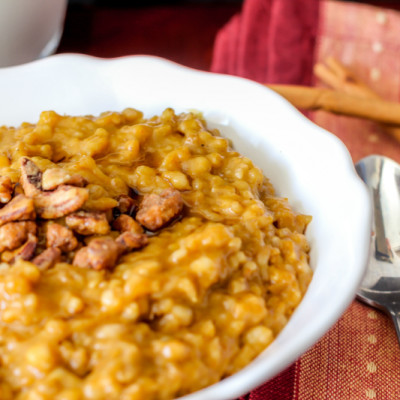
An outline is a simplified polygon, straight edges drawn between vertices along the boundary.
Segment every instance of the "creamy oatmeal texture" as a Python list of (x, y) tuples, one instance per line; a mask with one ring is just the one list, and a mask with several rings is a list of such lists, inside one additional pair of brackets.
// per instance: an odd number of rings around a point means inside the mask
[(293, 212), (286, 199), (276, 197), (270, 183), (252, 162), (231, 149), (227, 140), (208, 128), (201, 116), (190, 113), (176, 115), (171, 108), (147, 120), (138, 110), (126, 109), (122, 113), (108, 112), (96, 117), (61, 116), (51, 111), (42, 113), (36, 125), (25, 123), (18, 128), (0, 128), (0, 400), (168, 400), (192, 392), (214, 383), (244, 367), (271, 342), (285, 325), (304, 294), (312, 276), (308, 261), (309, 246), (304, 233), (310, 217)]

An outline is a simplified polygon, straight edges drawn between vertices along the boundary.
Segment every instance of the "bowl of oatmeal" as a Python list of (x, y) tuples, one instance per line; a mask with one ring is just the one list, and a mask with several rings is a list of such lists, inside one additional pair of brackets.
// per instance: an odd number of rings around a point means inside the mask
[(346, 149), (338, 139), (309, 122), (274, 92), (247, 80), (192, 70), (161, 59), (141, 56), (109, 60), (73, 55), (62, 55), (0, 71), (3, 98), (0, 110), (0, 347), (0, 397), (6, 399), (178, 399), (234, 400), (278, 373), (298, 357), (330, 328), (352, 299), (362, 275), (368, 253), (370, 208), (367, 192), (356, 175)]

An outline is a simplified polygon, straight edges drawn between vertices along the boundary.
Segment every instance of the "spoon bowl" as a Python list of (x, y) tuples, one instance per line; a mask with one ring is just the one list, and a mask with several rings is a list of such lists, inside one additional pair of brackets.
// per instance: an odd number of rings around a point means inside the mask
[(385, 156), (372, 155), (363, 159), (356, 164), (356, 171), (368, 187), (372, 199), (373, 209), (373, 218), (371, 238), (371, 252), (368, 266), (362, 283), (357, 293), (358, 298), (368, 304), (384, 311), (390, 315), (395, 325), (397, 336), (400, 343), (400, 165)]

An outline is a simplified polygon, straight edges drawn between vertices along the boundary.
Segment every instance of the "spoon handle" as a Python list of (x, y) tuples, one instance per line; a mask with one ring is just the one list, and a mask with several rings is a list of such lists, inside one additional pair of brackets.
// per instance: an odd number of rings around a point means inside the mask
[(396, 309), (392, 308), (391, 308), (388, 310), (393, 322), (395, 327), (396, 333), (399, 343), (400, 345), (400, 309), (397, 309), (397, 306)]

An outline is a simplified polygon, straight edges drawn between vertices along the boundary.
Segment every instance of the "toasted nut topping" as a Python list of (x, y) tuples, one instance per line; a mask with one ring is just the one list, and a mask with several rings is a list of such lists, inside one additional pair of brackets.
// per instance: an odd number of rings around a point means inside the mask
[(20, 194), (25, 194), (21, 184), (20, 183), (16, 183), (14, 187), (13, 197), (14, 195), (14, 197)]
[(24, 190), (26, 196), (33, 197), (41, 193), (42, 189), (42, 173), (35, 163), (28, 158), (24, 157), (21, 163), (21, 173), (20, 182)]
[(91, 235), (96, 234), (103, 235), (107, 234), (110, 230), (109, 224), (107, 220), (106, 213), (100, 212), (91, 212), (79, 211), (79, 212), (71, 214), (66, 217), (66, 223), (68, 227), (80, 234), (85, 235)]
[(27, 239), (29, 234), (35, 235), (37, 230), (35, 222), (31, 221), (22, 221), (18, 222), (10, 222), (0, 227), (0, 252), (7, 250), (13, 250), (17, 248), (23, 244)]
[(112, 224), (113, 228), (114, 229), (121, 232), (128, 232), (137, 233), (139, 234), (143, 232), (143, 229), (140, 224), (136, 222), (133, 218), (128, 215), (124, 214), (123, 214), (118, 217), (118, 218), (114, 220), (113, 225)]
[(31, 234), (28, 234), (28, 240), (20, 247), (13, 251), (4, 251), (2, 254), (2, 262), (13, 263), (18, 259), (29, 260), (34, 256), (34, 254), (38, 242), (37, 237)]
[(108, 238), (97, 238), (92, 240), (89, 245), (80, 249), (75, 255), (73, 262), (74, 265), (84, 268), (92, 268), (96, 270), (109, 269), (114, 268), (120, 253), (120, 247), (113, 239), (106, 237)]
[(46, 236), (46, 247), (54, 247), (58, 248), (63, 252), (69, 252), (73, 250), (78, 246), (78, 242), (72, 231), (66, 227), (56, 223), (49, 223), (47, 227)]
[(123, 214), (133, 215), (136, 210), (137, 206), (137, 204), (135, 200), (134, 199), (127, 195), (119, 195), (117, 199), (119, 204), (117, 208), (120, 213)]
[(66, 185), (61, 185), (56, 190), (49, 192), (42, 192), (34, 198), (34, 203), (39, 216), (44, 219), (54, 219), (62, 217), (79, 209), (89, 197), (87, 189)]
[(60, 261), (61, 255), (61, 251), (59, 248), (53, 247), (52, 248), (48, 248), (45, 250), (39, 255), (35, 257), (32, 261), (32, 262), (38, 266), (40, 270), (46, 270), (52, 267), (58, 262)]
[(178, 215), (183, 210), (183, 200), (179, 191), (170, 188), (163, 191), (160, 195), (156, 194), (151, 194), (145, 195), (140, 205), (135, 219), (142, 225), (148, 229), (154, 231), (159, 229), (168, 223)]
[(5, 176), (0, 176), (0, 203), (7, 203), (11, 200), (14, 187), (14, 185), (9, 177)]
[(76, 175), (71, 175), (65, 170), (61, 168), (50, 168), (43, 172), (42, 181), (42, 186), (43, 190), (55, 190), (58, 186), (68, 184), (74, 186), (81, 187), (86, 186), (87, 182), (82, 176), (75, 174)]
[(121, 251), (123, 253), (128, 252), (134, 249), (139, 249), (147, 245), (148, 241), (148, 237), (144, 234), (142, 233), (137, 233), (126, 231), (116, 238), (116, 243), (120, 245)]
[(25, 196), (20, 194), (15, 197), (0, 210), (0, 226), (12, 221), (33, 220), (37, 217), (36, 216), (33, 200)]

